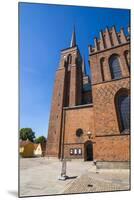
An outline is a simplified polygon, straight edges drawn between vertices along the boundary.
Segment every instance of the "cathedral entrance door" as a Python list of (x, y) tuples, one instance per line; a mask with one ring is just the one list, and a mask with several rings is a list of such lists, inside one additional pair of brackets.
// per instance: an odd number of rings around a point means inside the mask
[(93, 145), (91, 141), (87, 143), (85, 147), (85, 152), (86, 156), (85, 154), (85, 160), (89, 161), (93, 161)]

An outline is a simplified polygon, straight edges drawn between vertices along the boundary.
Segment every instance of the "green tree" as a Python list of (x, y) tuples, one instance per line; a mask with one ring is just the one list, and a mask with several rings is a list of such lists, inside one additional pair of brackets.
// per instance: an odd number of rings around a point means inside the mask
[(20, 139), (24, 140), (28, 140), (27, 139), (31, 141), (32, 142), (33, 142), (35, 137), (35, 133), (33, 132), (31, 128), (23, 128), (21, 129), (20, 130)]
[(42, 143), (46, 142), (46, 138), (43, 136), (39, 136), (39, 137), (35, 139), (35, 143)]

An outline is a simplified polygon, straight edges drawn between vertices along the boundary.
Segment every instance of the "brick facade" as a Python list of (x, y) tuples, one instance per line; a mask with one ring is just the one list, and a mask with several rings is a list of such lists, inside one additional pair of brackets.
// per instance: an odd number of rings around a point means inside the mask
[(95, 160), (104, 161), (128, 161), (129, 159), (129, 149), (130, 151), (129, 143), (130, 139), (129, 135), (114, 135), (112, 136), (96, 137), (94, 147), (94, 156)]
[[(93, 108), (92, 104), (88, 104), (84, 106), (78, 106), (70, 108), (65, 108), (64, 110), (65, 114), (65, 118), (64, 137), (64, 144), (63, 144), (65, 149), (64, 152), (64, 156), (68, 158), (71, 157), (72, 158), (76, 157), (77, 158), (83, 158), (84, 154), (84, 145), (88, 140), (87, 132), (90, 130), (94, 135), (94, 123)], [(80, 154), (82, 155), (76, 154), (78, 155), (72, 155), (70, 156), (70, 148), (77, 149), (81, 148), (82, 153)], [(76, 132), (78, 129), (82, 129), (82, 133), (80, 137), (79, 138), (76, 134)]]
[[(75, 31), (73, 34), (70, 48), (64, 49), (61, 52), (61, 58), (59, 67), (56, 73), (56, 77), (52, 102), (47, 143), (46, 152), (46, 156), (53, 156), (59, 158), (63, 158), (91, 160), (112, 161), (129, 161), (130, 132), (128, 128), (124, 133), (121, 129), (121, 120), (119, 120), (119, 112), (117, 106), (117, 98), (119, 94), (124, 94), (130, 95), (130, 43), (129, 36), (125, 35), (122, 27), (118, 34), (114, 26), (109, 30), (107, 27), (104, 32), (100, 31), (100, 39), (94, 38), (95, 46), (89, 46), (90, 55), (89, 56), (89, 62), (91, 70), (91, 82), (89, 77), (86, 73), (84, 60), (81, 56), (78, 46), (76, 44), (76, 40)], [(110, 64), (112, 56), (118, 57), (121, 74), (119, 78), (113, 78)]]

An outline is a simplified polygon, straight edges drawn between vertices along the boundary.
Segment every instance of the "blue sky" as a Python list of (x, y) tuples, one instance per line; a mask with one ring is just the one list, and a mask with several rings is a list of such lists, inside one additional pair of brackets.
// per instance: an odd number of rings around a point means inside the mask
[(126, 32), (129, 22), (129, 10), (117, 9), (97, 8), (70, 6), (62, 6), (41, 4), (19, 3), (19, 35), (20, 39), (19, 48), (20, 82), (20, 128), (31, 127), (37, 136), (43, 135), (47, 136), (48, 130), (48, 126), (51, 104), (56, 69), (58, 68), (60, 56), (60, 50), (69, 47), (74, 24), (75, 24), (76, 34), (76, 38), (81, 54), (85, 56), (87, 72), (90, 73), (88, 63), (88, 45), (93, 43), (93, 39), (95, 36), (99, 37), (99, 30), (104, 30), (106, 26), (111, 27), (115, 25), (118, 32), (120, 27), (124, 27)]

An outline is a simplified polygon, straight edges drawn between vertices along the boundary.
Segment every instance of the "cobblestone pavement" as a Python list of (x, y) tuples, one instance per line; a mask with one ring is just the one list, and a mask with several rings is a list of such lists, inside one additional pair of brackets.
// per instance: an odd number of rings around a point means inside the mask
[(130, 189), (129, 188), (129, 170), (99, 170), (99, 173), (96, 173), (96, 170), (92, 162), (74, 161), (67, 161), (67, 174), (69, 178), (67, 180), (63, 181), (58, 180), (61, 170), (61, 161), (57, 160), (50, 160), (42, 158), (28, 158), (24, 159), (20, 158), (20, 197), (32, 196), (45, 195), (64, 194), (71, 193), (94, 192), (105, 191), (126, 190)]
[(71, 193), (75, 193), (94, 192), (100, 192), (113, 191), (128, 190), (130, 189), (129, 180), (129, 170), (100, 170), (100, 172), (92, 172), (88, 171), (79, 177), (71, 184), (67, 187), (65, 189), (63, 193), (66, 194)]
[(21, 158), (20, 161), (20, 196), (22, 197), (26, 196), (47, 195), (58, 194), (62, 194), (62, 191), (70, 184), (79, 176), (85, 172), (89, 167), (92, 168), (92, 164), (90, 162), (76, 161), (68, 161), (67, 164), (67, 174), (70, 178), (65, 181), (58, 180), (59, 175), (60, 177), (61, 169), (61, 161), (53, 159), (54, 160), (42, 158), (24, 158), (26, 159)]

